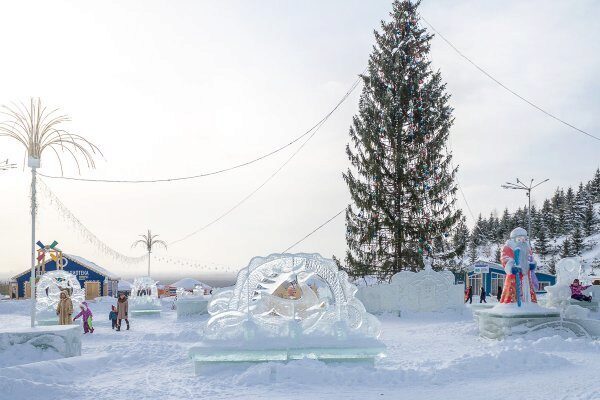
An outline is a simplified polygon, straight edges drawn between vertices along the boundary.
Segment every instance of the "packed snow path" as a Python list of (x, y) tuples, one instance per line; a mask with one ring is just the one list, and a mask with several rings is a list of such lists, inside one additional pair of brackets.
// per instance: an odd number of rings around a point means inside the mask
[[(381, 317), (384, 341), (388, 347), (388, 356), (377, 362), (375, 368), (349, 364), (329, 364), (308, 360), (280, 364), (276, 363), (217, 367), (199, 376), (195, 376), (192, 363), (187, 357), (187, 348), (199, 339), (198, 328), (206, 316), (177, 321), (175, 313), (166, 302), (161, 317), (138, 318), (132, 321), (130, 331), (115, 332), (111, 330), (108, 314), (112, 301), (91, 304), (94, 317), (95, 334), (83, 336), (82, 357), (59, 359), (55, 353), (29, 348), (0, 353), (0, 386), (3, 397), (14, 400), (41, 398), (46, 400), (135, 398), (140, 399), (236, 398), (251, 399), (365, 399), (369, 398), (414, 399), (460, 399), (469, 398), (506, 399), (509, 387), (520, 389), (510, 398), (571, 399), (600, 399), (600, 389), (596, 375), (600, 369), (600, 341), (569, 337), (553, 336), (541, 337), (548, 332), (540, 332), (526, 337), (497, 341), (480, 338), (470, 314), (413, 314), (399, 318), (391, 315)], [(0, 325), (26, 326), (29, 322), (27, 301), (2, 301), (0, 305)], [(46, 361), (22, 364), (41, 359)]]

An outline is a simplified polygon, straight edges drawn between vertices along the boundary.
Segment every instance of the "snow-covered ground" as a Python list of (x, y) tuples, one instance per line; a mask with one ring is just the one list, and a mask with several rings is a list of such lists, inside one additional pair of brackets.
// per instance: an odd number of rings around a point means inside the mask
[[(132, 321), (131, 330), (118, 332), (111, 330), (108, 314), (111, 302), (91, 303), (96, 333), (83, 336), (82, 356), (60, 360), (53, 352), (31, 349), (0, 353), (0, 398), (5, 399), (180, 399), (200, 398), (205, 399), (237, 398), (250, 399), (365, 399), (369, 398), (414, 399), (534, 399), (600, 399), (600, 341), (555, 335), (551, 332), (538, 332), (531, 336), (495, 341), (480, 338), (469, 311), (459, 314), (411, 314), (400, 318), (390, 315), (382, 316), (383, 340), (388, 347), (387, 357), (377, 362), (374, 368), (350, 364), (329, 364), (308, 360), (279, 364), (240, 365), (216, 368), (199, 376), (194, 375), (192, 363), (187, 357), (187, 348), (200, 338), (198, 331), (206, 316), (178, 321), (169, 303), (165, 303), (161, 317), (138, 318)], [(29, 303), (25, 301), (0, 301), (0, 326), (25, 326), (29, 323), (28, 314)]]

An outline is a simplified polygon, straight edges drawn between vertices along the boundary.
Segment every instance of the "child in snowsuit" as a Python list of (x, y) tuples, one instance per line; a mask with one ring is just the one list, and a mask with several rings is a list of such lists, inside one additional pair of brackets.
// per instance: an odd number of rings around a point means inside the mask
[(93, 333), (94, 329), (92, 325), (92, 318), (93, 316), (91, 311), (88, 305), (85, 301), (80, 305), (81, 311), (74, 317), (73, 321), (74, 321), (81, 316), (83, 321), (83, 324), (84, 334), (88, 333)]
[(480, 303), (487, 303), (486, 299), (486, 295), (485, 288), (482, 286), (480, 293)]
[(570, 286), (571, 292), (572, 293), (571, 298), (577, 300), (582, 301), (591, 302), (592, 299), (591, 296), (587, 296), (582, 293), (583, 291), (584, 290), (590, 287), (590, 285), (586, 286), (581, 285), (579, 280), (577, 279), (576, 278)]
[(117, 310), (114, 305), (112, 307), (111, 305), (111, 310), (109, 314), (109, 318), (111, 321), (112, 325), (112, 329), (116, 329), (115, 328), (117, 325), (117, 317), (118, 315)]

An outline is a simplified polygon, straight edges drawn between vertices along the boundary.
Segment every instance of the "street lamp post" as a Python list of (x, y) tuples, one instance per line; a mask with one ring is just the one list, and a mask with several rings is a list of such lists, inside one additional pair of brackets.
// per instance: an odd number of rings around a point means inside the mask
[(91, 168), (95, 166), (93, 156), (96, 153), (102, 154), (96, 146), (80, 135), (71, 133), (62, 128), (62, 125), (70, 120), (69, 116), (57, 114), (58, 109), (50, 110), (43, 106), (40, 99), (31, 98), (29, 105), (17, 104), (0, 108), (0, 116), (7, 118), (7, 121), (0, 121), (0, 137), (7, 137), (23, 145), (27, 155), (28, 165), (31, 169), (31, 258), (30, 284), (31, 314), (30, 323), (33, 328), (35, 324), (36, 278), (35, 239), (35, 229), (37, 209), (36, 196), (36, 180), (37, 170), (40, 166), (42, 155), (45, 149), (52, 149), (58, 160), (62, 170), (62, 162), (58, 150), (62, 151), (71, 156), (79, 169), (81, 159)]
[(518, 190), (522, 190), (526, 191), (526, 195), (528, 199), (527, 215), (528, 217), (528, 236), (531, 243), (531, 191), (550, 179), (546, 179), (534, 185), (534, 179), (531, 179), (528, 185), (524, 183), (517, 178), (516, 183), (506, 182), (506, 184), (501, 185), (502, 188), (507, 189)]

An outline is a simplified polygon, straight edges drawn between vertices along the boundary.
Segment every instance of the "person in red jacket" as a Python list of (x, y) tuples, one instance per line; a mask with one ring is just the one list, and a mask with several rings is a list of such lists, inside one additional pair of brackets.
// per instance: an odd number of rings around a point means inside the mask
[(465, 293), (465, 302), (466, 304), (468, 300), (471, 305), (472, 303), (473, 293), (472, 288), (471, 286), (468, 286)]

